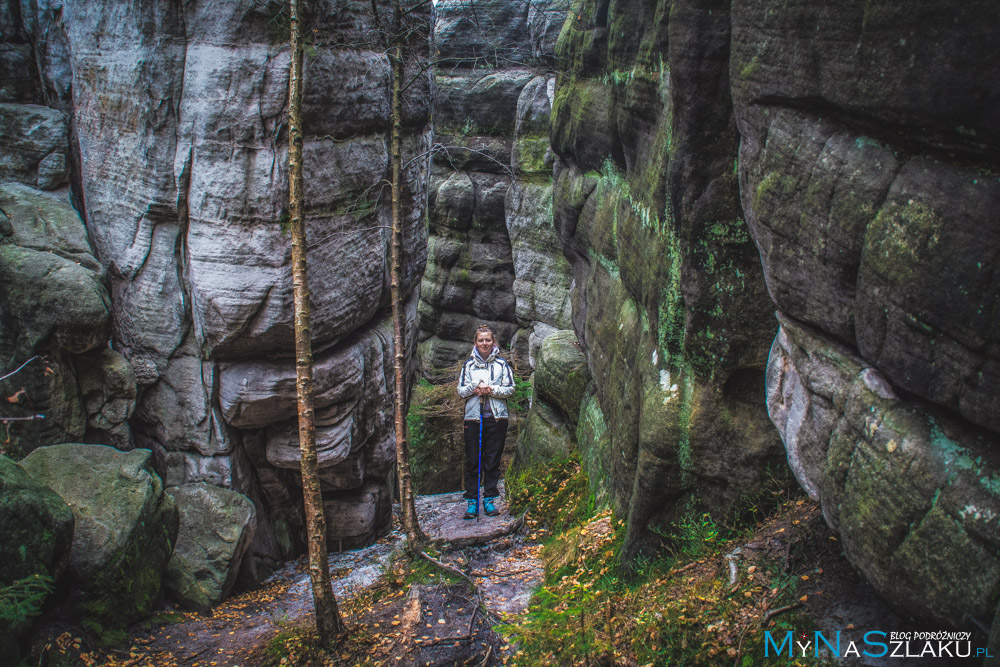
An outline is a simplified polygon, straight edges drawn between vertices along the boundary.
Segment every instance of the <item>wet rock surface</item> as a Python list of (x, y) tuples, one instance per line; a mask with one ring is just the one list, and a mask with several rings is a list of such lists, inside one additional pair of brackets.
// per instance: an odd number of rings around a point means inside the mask
[[(6, 600), (16, 581), (29, 581), (38, 577), (48, 577), (47, 583), (53, 584), (63, 575), (69, 562), (74, 530), (73, 513), (60, 496), (51, 489), (31, 477), (12, 460), (0, 454), (0, 535), (4, 536), (0, 544), (0, 589), (4, 590)], [(33, 620), (24, 615), (6, 614), (0, 620), (0, 660), (16, 665), (20, 659), (18, 641), (30, 628)], [(40, 589), (40, 603), (44, 603), (52, 594), (54, 588), (47, 591)]]

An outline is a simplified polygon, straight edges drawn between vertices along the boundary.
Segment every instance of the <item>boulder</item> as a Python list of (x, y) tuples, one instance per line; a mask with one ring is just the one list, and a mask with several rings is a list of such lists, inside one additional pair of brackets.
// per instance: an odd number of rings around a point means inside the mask
[(68, 174), (66, 156), (69, 149), (67, 118), (63, 112), (46, 106), (27, 104), (0, 103), (0, 181), (16, 181), (47, 190), (51, 190), (64, 185)]
[(828, 523), (838, 532), (847, 555), (883, 599), (912, 618), (960, 628), (972, 620), (988, 627), (997, 604), (1000, 585), (1000, 458), (1000, 439), (994, 434), (972, 426), (923, 401), (901, 397), (882, 373), (834, 338), (780, 314), (781, 329), (770, 354), (767, 380), (767, 408), (785, 443), (790, 464), (802, 486), (821, 503)]
[(50, 488), (38, 482), (9, 458), (0, 455), (0, 533), (4, 538), (0, 546), (0, 586), (34, 574), (40, 574), (59, 579), (67, 567), (74, 533), (74, 518), (70, 509), (60, 496)]
[(166, 494), (172, 497), (177, 507), (180, 519), (175, 547), (164, 575), (164, 586), (166, 594), (183, 605), (202, 610), (210, 608), (229, 595), (236, 581), (242, 559), (252, 540), (256, 526), (256, 513), (253, 503), (242, 494), (205, 483), (197, 483), (168, 488)]
[(0, 332), (0, 367), (10, 373), (37, 354), (45, 357), (33, 361), (5, 382), (10, 389), (4, 396), (16, 399), (3, 402), (3, 414), (21, 417), (44, 413), (45, 418), (18, 424), (15, 431), (23, 454), (35, 447), (84, 438), (88, 418), (79, 393), (76, 357), (106, 343), (111, 329), (110, 297), (104, 283), (104, 274), (91, 249), (83, 222), (68, 201), (66, 191), (47, 193), (19, 183), (1, 183), (0, 192), (0, 262), (0, 315), (5, 323)]
[(0, 232), (9, 242), (0, 247), (0, 274), (4, 288), (0, 296), (0, 307), (11, 327), (5, 334), (13, 339), (14, 352), (24, 358), (42, 347), (53, 345), (73, 353), (85, 352), (106, 341), (110, 333), (110, 298), (103, 282), (103, 273), (91, 249), (84, 224), (63, 193), (45, 193), (18, 183), (0, 183)]
[(573, 331), (564, 330), (556, 332), (545, 338), (540, 347), (534, 380), (535, 398), (558, 407), (561, 413), (566, 417), (571, 433), (576, 433), (580, 408), (587, 387), (591, 380), (586, 358)]
[(73, 512), (75, 529), (67, 573), (71, 604), (80, 616), (98, 627), (123, 626), (148, 613), (159, 596), (162, 577), (174, 545), (178, 529), (177, 507), (170, 496), (164, 494), (161, 481), (152, 468), (151, 451), (142, 449), (124, 452), (102, 445), (63, 444), (36, 449), (19, 464), (28, 474), (60, 495)]
[(572, 432), (563, 414), (542, 400), (535, 400), (518, 435), (516, 455), (517, 467), (528, 467), (566, 459), (577, 449)]
[[(17, 588), (24, 591), (24, 581), (31, 582), (33, 577), (40, 578), (32, 593), (40, 591), (44, 593), (37, 599), (34, 610), (37, 614), (46, 600), (50, 597), (54, 581), (61, 577), (68, 563), (74, 530), (73, 512), (54, 491), (33, 479), (13, 461), (5, 456), (0, 455), (0, 537), (0, 589), (6, 589), (16, 582), (21, 582)], [(19, 652), (18, 639), (30, 630), (32, 618), (23, 614), (11, 617), (5, 614), (0, 619), (0, 662), (17, 665)], [(4, 602), (8, 603), (10, 590), (5, 590)]]

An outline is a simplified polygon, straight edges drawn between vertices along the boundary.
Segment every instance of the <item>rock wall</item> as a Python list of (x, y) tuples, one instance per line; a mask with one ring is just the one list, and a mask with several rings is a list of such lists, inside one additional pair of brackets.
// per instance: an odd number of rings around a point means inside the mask
[(952, 626), (989, 625), (1000, 594), (998, 431), (1000, 427), (996, 259), (1000, 243), (996, 217), (1000, 196), (996, 172), (1000, 90), (992, 27), (1000, 16), (996, 3), (873, 2), (795, 3), (742, 0), (733, 4), (733, 52), (730, 68), (741, 143), (739, 167), (743, 210), (760, 253), (770, 295), (778, 309), (781, 330), (771, 352), (767, 382), (767, 407), (783, 438), (793, 471), (805, 490), (821, 502), (828, 522), (839, 531), (846, 553), (882, 597), (904, 614)]
[(551, 193), (552, 155), (547, 138), (554, 79), (551, 69), (554, 42), (569, 3), (562, 1), (441, 0), (436, 7), (435, 39), (439, 62), (435, 71), (435, 147), (429, 208), (428, 264), (421, 287), (419, 356), (425, 374), (454, 366), (468, 355), (475, 327), (484, 322), (494, 327), (503, 346), (514, 344), (524, 368), (533, 365), (534, 354), (546, 334), (569, 325), (569, 267), (562, 255), (552, 224)]
[(744, 221), (735, 166), (739, 141), (730, 97), (729, 74), (730, 18), (728, 2), (706, 1), (678, 4), (664, 1), (620, 2), (577, 0), (558, 40), (559, 71), (552, 108), (551, 144), (558, 157), (555, 169), (555, 224), (564, 251), (573, 268), (573, 325), (594, 381), (595, 398), (585, 395), (579, 418), (581, 458), (616, 512), (628, 520), (624, 560), (659, 544), (670, 523), (693, 511), (729, 511), (784, 469), (784, 453), (761, 400), (767, 351), (775, 330), (758, 256)]
[[(71, 178), (97, 260), (92, 267), (105, 294), (104, 343), (112, 335), (115, 359), (80, 380), (74, 428), (41, 442), (94, 441), (77, 422), (106, 429), (129, 418), (135, 446), (149, 448), (168, 487), (203, 482), (245, 493), (256, 505), (258, 523), (242, 577), (247, 584), (266, 574), (268, 567), (300, 551), (302, 519), (296, 452), (290, 244), (287, 228), (287, 17), (279, 2), (126, 3), (102, 1), (4, 3), (6, 50), (0, 50), (0, 66), (14, 72), (24, 60), (33, 76), (6, 82), (2, 93), (49, 105), (17, 114), (0, 105), (4, 141), (30, 125), (38, 136), (18, 159), (0, 159), (0, 178), (46, 187)], [(305, 22), (309, 34), (304, 105), (306, 206), (317, 384), (317, 436), (332, 548), (343, 548), (366, 541), (388, 525), (393, 448), (391, 413), (392, 340), (388, 274), (389, 198), (382, 185), (388, 169), (389, 75), (368, 8), (329, 1), (315, 6)], [(417, 292), (425, 261), (426, 158), (416, 157), (404, 172), (404, 276), (409, 340), (415, 347)], [(430, 149), (430, 79), (413, 63), (404, 107), (405, 161)], [(60, 178), (51, 174), (58, 143), (68, 165)], [(426, 59), (429, 47), (414, 37), (414, 54)], [(429, 4), (411, 16), (430, 22)], [(125, 394), (130, 377), (133, 404), (122, 403)], [(109, 443), (131, 448), (132, 440)]]
[(0, 451), (18, 458), (39, 446), (79, 440), (133, 447), (128, 421), (135, 407), (136, 386), (129, 363), (108, 346), (111, 330), (111, 309), (105, 269), (96, 258), (83, 220), (72, 205), (68, 184), (72, 170), (72, 120), (67, 89), (63, 90), (59, 67), (47, 67), (45, 53), (57, 49), (59, 30), (52, 27), (53, 14), (47, 10), (39, 21), (26, 5), (10, 0), (0, 4), (0, 226), (0, 375), (12, 374), (0, 381), (0, 417), (19, 421), (7, 421), (0, 443)]

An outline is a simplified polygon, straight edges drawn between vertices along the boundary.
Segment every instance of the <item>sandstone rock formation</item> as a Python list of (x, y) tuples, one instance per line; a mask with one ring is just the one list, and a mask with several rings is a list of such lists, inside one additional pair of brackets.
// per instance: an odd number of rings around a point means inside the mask
[(82, 439), (131, 448), (131, 433), (126, 421), (134, 409), (136, 388), (129, 366), (116, 352), (107, 348), (111, 327), (111, 307), (104, 271), (91, 250), (83, 222), (68, 201), (67, 191), (44, 192), (20, 183), (0, 183), (0, 321), (0, 357), (6, 375), (32, 359), (22, 370), (0, 382), (4, 398), (3, 416), (25, 418), (41, 414), (44, 418), (12, 424), (6, 434), (8, 452), (24, 455), (37, 446)]
[(590, 387), (591, 378), (586, 359), (573, 332), (568, 330), (559, 330), (546, 337), (540, 346), (532, 382), (533, 386), (532, 405), (518, 438), (517, 449), (517, 465), (532, 465), (555, 459), (564, 458), (577, 451), (577, 428), (581, 405)]
[(164, 588), (170, 598), (195, 609), (207, 610), (228, 596), (236, 582), (243, 555), (249, 546), (256, 527), (256, 513), (253, 503), (241, 494), (202, 482), (169, 488), (165, 491), (175, 501), (180, 519), (176, 542), (164, 575)]
[(992, 51), (993, 35), (987, 27), (1000, 17), (994, 3), (976, 2), (946, 7), (933, 2), (802, 4), (741, 0), (733, 5), (732, 94), (742, 140), (739, 163), (743, 208), (762, 260), (770, 294), (779, 311), (781, 330), (772, 350), (767, 381), (768, 409), (780, 431), (798, 480), (822, 505), (829, 524), (839, 530), (848, 555), (879, 593), (901, 613), (952, 626), (989, 625), (1000, 594), (996, 537), (1000, 500), (997, 489), (998, 385), (1000, 380), (994, 310), (998, 292), (994, 271), (999, 239), (994, 221), (1000, 194), (995, 174), (998, 61), (974, 55)]
[[(74, 531), (74, 518), (71, 510), (54, 491), (30, 477), (13, 460), (0, 455), (0, 534), (3, 538), (0, 542), (0, 589), (6, 589), (16, 582), (38, 576), (50, 577), (49, 583), (61, 577), (68, 563)], [(0, 619), (0, 660), (6, 664), (18, 664), (20, 651), (17, 644), (19, 637), (30, 629), (32, 619), (4, 614)], [(48, 596), (44, 594), (39, 601), (39, 607)], [(9, 598), (5, 597), (5, 604), (9, 604)]]
[(551, 202), (552, 157), (547, 137), (554, 76), (550, 70), (555, 38), (568, 6), (563, 0), (467, 3), (459, 0), (438, 2), (435, 35), (440, 57), (435, 76), (437, 87), (435, 105), (436, 141), (429, 218), (428, 263), (421, 290), (420, 319), (421, 332), (420, 359), (425, 374), (454, 366), (467, 356), (475, 326), (484, 322), (494, 327), (504, 348), (513, 343), (524, 369), (533, 365), (533, 355), (546, 334), (569, 324), (569, 269), (553, 232)]
[(144, 448), (125, 452), (103, 445), (63, 444), (36, 449), (19, 464), (33, 478), (58, 493), (74, 513), (75, 527), (67, 572), (70, 600), (79, 615), (100, 628), (105, 625), (122, 626), (149, 612), (159, 596), (162, 576), (173, 549), (178, 529), (178, 511), (173, 499), (164, 493), (163, 484), (152, 468), (152, 453)]
[[(3, 141), (0, 176), (44, 188), (59, 186), (71, 171), (76, 202), (84, 215), (97, 258), (65, 271), (94, 271), (96, 288), (105, 289), (103, 321), (79, 315), (87, 300), (63, 303), (65, 315), (80, 323), (72, 333), (94, 330), (93, 337), (72, 345), (58, 318), (24, 309), (17, 331), (4, 330), (4, 344), (25, 353), (49, 340), (84, 360), (49, 359), (65, 395), (63, 412), (53, 409), (42, 424), (59, 432), (33, 438), (32, 445), (85, 440), (149, 448), (167, 486), (204, 482), (245, 493), (257, 506), (259, 523), (242, 580), (248, 585), (300, 549), (302, 523), (295, 457), (293, 364), (289, 240), (283, 225), (287, 195), (287, 17), (278, 3), (242, 2), (130, 5), (113, 0), (93, 2), (29, 3), (4, 16), (2, 68), (29, 59), (36, 79), (11, 82), (0, 97), (0, 125)], [(386, 191), (389, 70), (366, 6), (330, 2), (311, 6), (304, 109), (306, 186), (314, 344), (322, 391), (317, 400), (325, 489), (337, 498), (329, 505), (332, 546), (366, 541), (387, 525), (392, 461), (391, 386), (382, 377), (392, 358), (388, 300), (388, 197)], [(429, 77), (413, 62), (405, 106), (404, 275), (409, 340), (415, 344), (416, 292), (425, 261), (424, 213), (426, 165), (429, 143)], [(5, 264), (14, 275), (15, 249), (5, 244)], [(426, 59), (428, 46), (416, 37), (413, 56)], [(411, 15), (426, 22), (431, 10), (427, 4)], [(23, 271), (26, 291), (39, 276)], [(11, 136), (20, 137), (17, 151), (7, 150)], [(53, 290), (49, 280), (32, 289)], [(36, 261), (31, 271), (48, 270)]]
[(603, 479), (611, 506), (629, 521), (625, 547), (626, 562), (647, 546), (659, 545), (661, 530), (690, 511), (729, 511), (743, 495), (760, 489), (772, 471), (780, 476), (785, 456), (760, 400), (767, 349), (775, 333), (757, 252), (749, 237), (741, 209), (735, 164), (738, 142), (728, 80), (730, 29), (729, 3), (710, 1), (676, 5), (652, 1), (633, 3), (578, 2), (564, 27), (556, 49), (561, 73), (556, 82), (550, 138), (558, 157), (555, 170), (555, 223), (562, 246), (573, 267), (573, 324), (594, 379), (596, 398), (580, 411), (581, 456), (592, 475)]
[(67, 122), (65, 114), (59, 110), (40, 105), (0, 103), (0, 181), (16, 181), (35, 186), (43, 190), (53, 190), (65, 184), (68, 174), (67, 154), (69, 147)]

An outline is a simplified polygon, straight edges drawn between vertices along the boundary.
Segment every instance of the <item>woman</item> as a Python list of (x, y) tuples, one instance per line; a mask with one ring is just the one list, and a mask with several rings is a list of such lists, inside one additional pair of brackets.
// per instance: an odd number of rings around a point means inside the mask
[(494, 503), (500, 492), (497, 487), (500, 477), (499, 467), (508, 425), (508, 413), (507, 398), (514, 392), (515, 386), (511, 368), (505, 360), (497, 356), (499, 349), (496, 345), (494, 332), (487, 326), (479, 326), (476, 331), (473, 350), (461, 370), (457, 390), (458, 395), (466, 400), (464, 421), (465, 463), (465, 494), (467, 508), (463, 519), (475, 519), (478, 515), (478, 487), (481, 479), (484, 495), (483, 508), (488, 516), (500, 514)]

